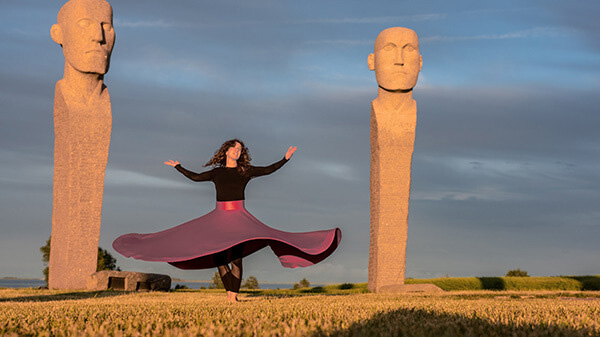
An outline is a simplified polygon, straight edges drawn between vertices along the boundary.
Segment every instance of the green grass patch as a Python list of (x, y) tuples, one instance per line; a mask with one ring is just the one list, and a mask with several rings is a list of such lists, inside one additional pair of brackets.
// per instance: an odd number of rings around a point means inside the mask
[[(557, 291), (593, 291), (600, 290), (600, 276), (559, 276), (555, 277), (464, 277), (421, 279), (406, 279), (405, 284), (417, 284), (428, 283), (433, 284), (446, 291), (460, 291), (483, 290), (508, 291), (534, 291), (538, 290)], [(367, 287), (367, 283), (343, 283), (330, 285), (292, 289), (266, 289), (250, 290), (242, 289), (240, 293), (244, 293), (254, 296), (269, 295), (284, 296), (292, 296), (306, 294), (328, 294), (335, 295), (368, 293)], [(200, 290), (179, 289), (174, 291), (183, 291), (192, 292)], [(215, 289), (208, 289), (204, 291), (218, 292), (223, 290)]]
[[(406, 279), (405, 284), (415, 284), (428, 283), (433, 284), (446, 291), (461, 291), (484, 290), (507, 291), (534, 291), (538, 290), (557, 291), (591, 291), (600, 290), (600, 276), (559, 276), (555, 277), (464, 277), (421, 279)], [(305, 294), (326, 294), (335, 295), (368, 293), (367, 287), (367, 283), (344, 283), (321, 286), (292, 289), (268, 289), (248, 290), (242, 289), (240, 293), (245, 293), (251, 296), (271, 295), (272, 296), (293, 296)], [(205, 291), (219, 292), (223, 290), (214, 289)], [(193, 290), (183, 289), (178, 291), (199, 291)]]
[(469, 290), (506, 290), (517, 291), (540, 290), (549, 290), (556, 291), (560, 290), (573, 291), (600, 290), (600, 276), (560, 276), (556, 277), (468, 277), (446, 278), (422, 279), (406, 279), (404, 283), (409, 284), (430, 283), (435, 285), (446, 291)]

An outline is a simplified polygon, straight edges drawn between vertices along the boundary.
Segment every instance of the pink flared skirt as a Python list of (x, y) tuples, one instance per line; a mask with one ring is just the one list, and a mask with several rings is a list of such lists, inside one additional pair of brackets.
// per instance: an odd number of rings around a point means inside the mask
[(267, 226), (254, 217), (245, 209), (243, 200), (218, 202), (215, 209), (203, 216), (169, 229), (155, 233), (143, 234), (132, 233), (118, 237), (113, 243), (113, 248), (122, 255), (141, 260), (167, 262), (176, 267), (183, 269), (200, 269), (211, 268), (228, 263), (235, 259), (245, 257), (267, 246), (271, 248), (283, 266), (288, 268), (305, 267), (318, 263), (333, 253), (341, 239), (341, 230), (337, 228), (328, 230), (296, 233), (281, 231)]

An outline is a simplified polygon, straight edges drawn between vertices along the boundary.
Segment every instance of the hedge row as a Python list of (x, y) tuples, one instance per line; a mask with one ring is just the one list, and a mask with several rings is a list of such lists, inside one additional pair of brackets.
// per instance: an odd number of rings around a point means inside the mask
[(589, 290), (600, 290), (600, 275), (598, 276), (570, 276), (548, 277), (473, 277), (451, 278), (419, 279), (406, 279), (405, 284), (430, 283), (434, 284), (446, 291), (459, 290), (570, 290), (574, 291)]
[[(569, 276), (547, 277), (461, 277), (445, 278), (423, 279), (406, 279), (405, 284), (411, 284), (428, 283), (436, 285), (446, 291), (477, 290), (500, 290), (523, 291), (539, 290), (562, 291), (581, 291), (600, 290), (600, 275), (595, 276)], [(290, 289), (272, 290), (243, 290), (246, 292), (250, 292), (258, 294), (281, 294), (291, 295), (309, 293), (331, 293), (336, 294), (367, 293), (367, 283), (346, 283), (342, 284), (333, 284), (322, 286), (302, 288), (295, 290)]]

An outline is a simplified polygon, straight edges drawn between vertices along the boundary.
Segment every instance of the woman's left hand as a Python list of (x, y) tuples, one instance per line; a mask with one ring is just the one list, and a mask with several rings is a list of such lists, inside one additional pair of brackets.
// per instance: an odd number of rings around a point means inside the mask
[(295, 146), (290, 146), (285, 155), (285, 159), (288, 160), (292, 157), (293, 153), (297, 150), (297, 147)]

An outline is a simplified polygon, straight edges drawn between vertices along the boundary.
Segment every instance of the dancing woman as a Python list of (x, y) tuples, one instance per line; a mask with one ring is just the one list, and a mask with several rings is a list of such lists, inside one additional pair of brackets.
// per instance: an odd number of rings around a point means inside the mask
[(282, 160), (265, 167), (250, 166), (251, 157), (243, 142), (237, 139), (232, 139), (224, 143), (205, 166), (214, 166), (211, 170), (200, 173), (195, 173), (182, 167), (178, 161), (170, 160), (164, 163), (173, 167), (193, 181), (212, 181), (215, 185), (217, 202), (214, 210), (203, 216), (180, 225), (160, 232), (147, 234), (126, 234), (113, 241), (113, 248), (124, 256), (147, 261), (163, 261), (182, 269), (201, 269), (217, 267), (226, 290), (229, 302), (236, 302), (242, 279), (242, 258), (268, 246), (273, 250), (284, 267), (292, 268), (309, 266), (321, 261), (333, 253), (342, 238), (340, 228), (319, 231), (295, 233), (281, 231), (265, 225), (249, 213), (244, 206), (245, 197), (244, 192), (247, 183), (253, 178), (270, 174), (282, 167), (294, 154), (296, 147), (290, 147)]

